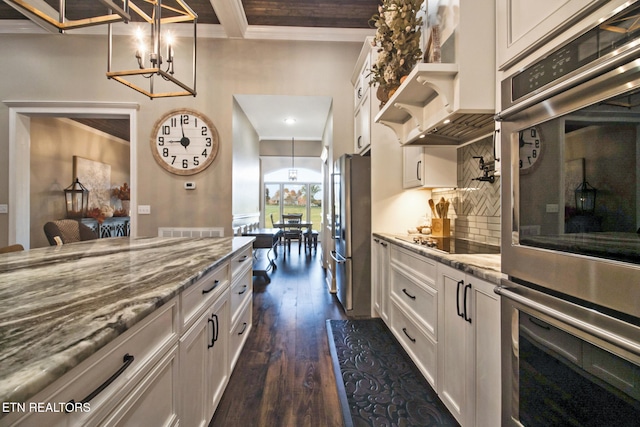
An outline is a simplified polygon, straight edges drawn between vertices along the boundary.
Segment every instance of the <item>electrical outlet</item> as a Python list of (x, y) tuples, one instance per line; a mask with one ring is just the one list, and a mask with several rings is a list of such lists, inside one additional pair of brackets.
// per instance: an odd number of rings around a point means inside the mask
[(151, 212), (151, 210), (150, 205), (139, 205), (138, 208), (138, 214), (150, 214)]
[(8, 205), (6, 204), (0, 204), (0, 214), (7, 214), (8, 212)]
[(546, 213), (558, 213), (559, 211), (559, 205), (557, 204), (547, 204), (546, 207)]

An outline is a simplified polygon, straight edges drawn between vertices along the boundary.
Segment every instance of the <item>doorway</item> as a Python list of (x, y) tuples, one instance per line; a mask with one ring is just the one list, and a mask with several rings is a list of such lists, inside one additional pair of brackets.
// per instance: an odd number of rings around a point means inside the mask
[[(124, 119), (129, 119), (130, 149), (131, 206), (134, 212), (137, 205), (137, 155), (137, 116), (138, 104), (128, 103), (107, 103), (47, 102), (4, 102), (9, 108), (9, 219), (8, 240), (9, 244), (18, 243), (22, 244), (26, 249), (30, 248), (30, 214), (31, 202), (29, 196), (30, 192), (31, 136), (31, 118), (36, 117)], [(132, 215), (130, 224), (132, 237), (137, 235), (137, 225), (136, 216)]]

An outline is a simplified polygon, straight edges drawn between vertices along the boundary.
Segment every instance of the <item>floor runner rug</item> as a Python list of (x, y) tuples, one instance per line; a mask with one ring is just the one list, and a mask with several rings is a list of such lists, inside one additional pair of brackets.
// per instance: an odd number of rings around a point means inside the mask
[(381, 319), (365, 319), (361, 320), (327, 320), (327, 330), (345, 426), (396, 426), (400, 427), (419, 426), (455, 426), (459, 425), (440, 400), (435, 392)]

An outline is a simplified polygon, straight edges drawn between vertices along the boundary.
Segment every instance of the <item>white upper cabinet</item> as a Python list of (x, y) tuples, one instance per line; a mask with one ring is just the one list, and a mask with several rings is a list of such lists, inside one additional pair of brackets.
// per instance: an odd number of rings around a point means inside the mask
[[(583, 18), (589, 14), (593, 14), (596, 19), (606, 16), (621, 5), (625, 1), (585, 0), (496, 0), (497, 36), (497, 66), (499, 70), (505, 70), (532, 53), (550, 40), (557, 42), (568, 37), (575, 35), (584, 29), (582, 24), (575, 25)], [(542, 55), (547, 50), (546, 46), (542, 51), (535, 54), (536, 57)], [(592, 18), (585, 20), (592, 22)]]
[(428, 23), (425, 27), (427, 41), (432, 27), (439, 28), (441, 63), (418, 63), (375, 118), (375, 122), (384, 124), (393, 130), (401, 144), (419, 144), (457, 145), (490, 134), (494, 127), (493, 116), (495, 112), (495, 4), (493, 0), (433, 0), (428, 2)]
[[(361, 51), (360, 56), (352, 77), (352, 82), (354, 85), (354, 153), (359, 154), (363, 154), (370, 150), (372, 139), (371, 127), (372, 123), (371, 117), (372, 109), (376, 106), (372, 104), (378, 100), (370, 98), (373, 91), (369, 86), (371, 63), (373, 56), (377, 54), (371, 43), (372, 39), (367, 38)], [(378, 108), (375, 108), (376, 113)]]
[(416, 146), (403, 146), (403, 189), (419, 187), (430, 188), (446, 188), (457, 187), (457, 146)]

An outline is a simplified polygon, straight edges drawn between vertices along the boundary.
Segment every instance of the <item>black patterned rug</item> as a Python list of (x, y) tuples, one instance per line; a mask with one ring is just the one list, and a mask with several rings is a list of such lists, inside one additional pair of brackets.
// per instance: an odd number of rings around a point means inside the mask
[(328, 335), (345, 425), (349, 427), (372, 426), (455, 426), (459, 425), (381, 319), (366, 319), (364, 320), (327, 320)]

